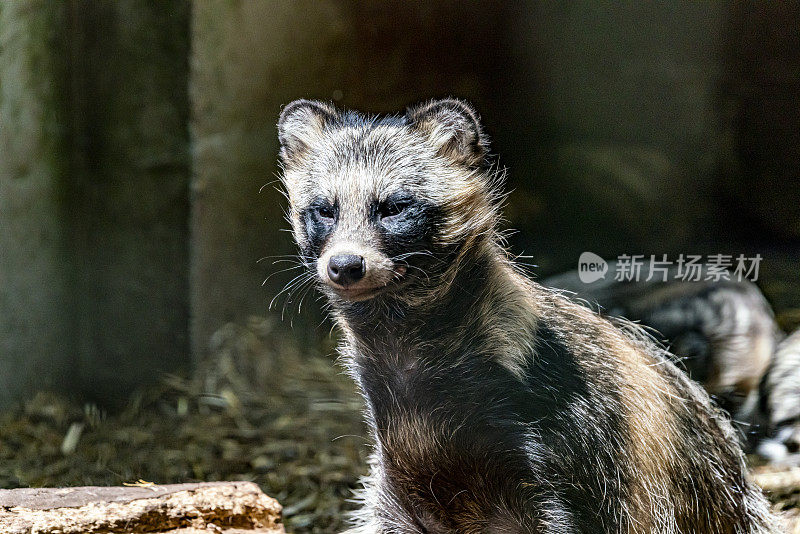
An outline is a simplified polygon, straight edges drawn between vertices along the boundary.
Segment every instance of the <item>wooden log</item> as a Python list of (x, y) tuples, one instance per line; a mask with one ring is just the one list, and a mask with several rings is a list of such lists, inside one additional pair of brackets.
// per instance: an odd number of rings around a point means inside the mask
[(0, 490), (0, 532), (10, 534), (145, 533), (195, 534), (204, 533), (245, 534), (250, 533), (283, 534), (280, 503), (261, 492), (256, 484), (248, 482), (213, 482), (207, 483), (164, 485), (145, 485), (130, 487), (83, 487)]

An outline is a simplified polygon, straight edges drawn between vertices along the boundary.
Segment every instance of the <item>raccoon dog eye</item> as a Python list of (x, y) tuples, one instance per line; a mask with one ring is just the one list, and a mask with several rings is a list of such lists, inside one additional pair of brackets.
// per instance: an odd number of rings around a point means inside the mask
[(334, 218), (335, 214), (333, 206), (327, 205), (321, 205), (316, 208), (317, 217), (323, 220), (331, 220)]
[(394, 217), (401, 214), (408, 207), (409, 203), (404, 201), (389, 201), (381, 204), (378, 208), (378, 214), (380, 218), (385, 218)]

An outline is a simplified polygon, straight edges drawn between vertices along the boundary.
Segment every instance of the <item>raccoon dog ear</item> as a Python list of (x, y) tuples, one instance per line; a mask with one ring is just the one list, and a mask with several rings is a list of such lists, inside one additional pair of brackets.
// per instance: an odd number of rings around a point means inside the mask
[(323, 102), (300, 99), (292, 102), (283, 109), (278, 122), (278, 136), (281, 147), (280, 152), (281, 159), (288, 165), (296, 162), (321, 133), (326, 125), (334, 121), (338, 116), (338, 112), (334, 107)]
[(478, 114), (469, 104), (461, 100), (450, 98), (433, 101), (409, 108), (406, 115), (411, 125), (426, 136), (430, 142), (436, 146), (440, 155), (447, 157), (457, 163), (470, 167), (479, 167), (484, 164), (488, 151), (488, 140), (483, 131)]

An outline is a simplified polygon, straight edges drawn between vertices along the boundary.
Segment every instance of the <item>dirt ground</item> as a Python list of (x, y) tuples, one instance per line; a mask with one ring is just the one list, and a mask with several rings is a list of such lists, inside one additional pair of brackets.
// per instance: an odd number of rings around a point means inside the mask
[[(161, 484), (196, 481), (251, 480), (284, 505), (284, 519), (289, 533), (329, 533), (344, 530), (346, 512), (355, 506), (350, 500), (359, 478), (364, 474), (369, 446), (360, 413), (361, 402), (352, 383), (332, 356), (302, 353), (292, 339), (293, 333), (266, 319), (254, 318), (246, 326), (226, 325), (213, 338), (213, 356), (190, 378), (166, 377), (161, 386), (137, 396), (123, 412), (109, 417), (92, 405), (81, 406), (45, 392), (22, 406), (0, 416), (0, 488), (36, 486), (120, 485), (141, 480)], [(800, 474), (788, 473), (791, 482), (779, 484), (770, 496), (777, 510), (800, 513)]]

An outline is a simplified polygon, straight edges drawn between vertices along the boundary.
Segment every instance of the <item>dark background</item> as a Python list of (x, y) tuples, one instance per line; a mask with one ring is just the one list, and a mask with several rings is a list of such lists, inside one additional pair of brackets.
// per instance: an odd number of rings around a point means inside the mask
[[(508, 168), (510, 194), (506, 211), (513, 253), (528, 255), (538, 277), (573, 268), (584, 249), (612, 258), (619, 254), (740, 253), (763, 255), (760, 283), (787, 328), (800, 322), (800, 10), (799, 2), (635, 3), (472, 2), (196, 1), (41, 1), (0, 3), (0, 406), (9, 406), (43, 388), (113, 407), (166, 372), (187, 373), (206, 355), (213, 333), (227, 324), (270, 314), (266, 306), (289, 278), (275, 275), (262, 287), (262, 280), (280, 267), (258, 258), (294, 251), (283, 218), (284, 200), (273, 184), (277, 170), (276, 121), (282, 106), (296, 98), (318, 98), (373, 113), (396, 112), (419, 100), (451, 95), (471, 100), (482, 115), (500, 164)], [(314, 307), (299, 314), (288, 304), (294, 338), (311, 345), (324, 344), (330, 330)]]

